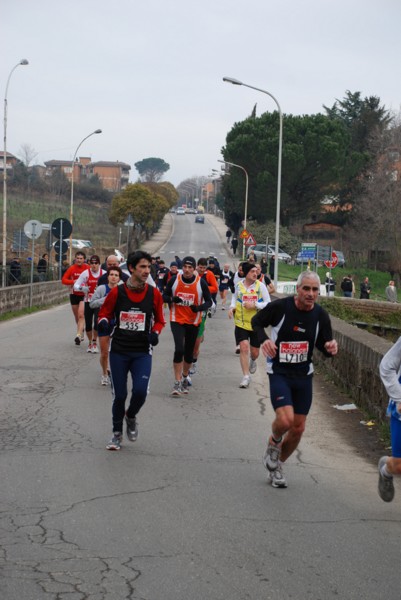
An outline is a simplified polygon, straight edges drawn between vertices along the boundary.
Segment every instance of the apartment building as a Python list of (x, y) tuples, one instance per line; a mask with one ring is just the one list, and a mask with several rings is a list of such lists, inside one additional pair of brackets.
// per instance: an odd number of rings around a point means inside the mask
[(69, 181), (71, 181), (73, 172), (74, 178), (74, 183), (81, 183), (93, 176), (97, 176), (103, 188), (111, 192), (115, 193), (124, 189), (129, 182), (129, 177), (131, 166), (126, 163), (118, 161), (107, 161), (91, 162), (90, 157), (78, 157), (73, 166), (71, 161), (59, 160), (51, 160), (44, 163), (46, 168), (46, 176), (50, 176), (54, 170), (59, 169), (62, 171)]

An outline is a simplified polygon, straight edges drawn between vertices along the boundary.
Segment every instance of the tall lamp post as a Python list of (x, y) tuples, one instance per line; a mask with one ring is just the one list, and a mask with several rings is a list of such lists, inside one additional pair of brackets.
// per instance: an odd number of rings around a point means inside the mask
[(10, 78), (17, 67), (28, 65), (29, 63), (27, 59), (22, 59), (14, 66), (9, 75), (7, 81), (4, 100), (4, 140), (3, 171), (3, 226), (2, 249), (2, 286), (6, 287), (6, 272), (7, 250), (7, 107), (7, 95)]
[[(97, 129), (82, 139), (75, 151), (72, 162), (71, 181), (71, 189), (70, 212), (70, 221), (72, 227), (73, 225), (73, 214), (74, 192), (74, 174), (75, 160), (78, 152), (83, 142), (93, 135), (102, 133), (102, 129)], [(72, 230), (71, 230), (69, 246), (69, 258), (70, 264), (72, 261)]]
[[(247, 220), (248, 198), (248, 189), (249, 179), (248, 174), (244, 167), (234, 163), (222, 160), (217, 161), (241, 169), (245, 174), (246, 179), (245, 198), (244, 219), (244, 230), (246, 230), (247, 224)], [(245, 244), (243, 244), (243, 253), (242, 257), (244, 261), (245, 258)]]
[(283, 117), (280, 105), (275, 97), (270, 92), (250, 85), (233, 78), (227, 77), (223, 77), (223, 81), (237, 85), (239, 85), (250, 88), (268, 95), (273, 99), (277, 106), (279, 115), (279, 139), (278, 162), (278, 171), (276, 211), (275, 249), (274, 280), (275, 286), (277, 290), (278, 270), (279, 237), (280, 215), (281, 187), (282, 148), (283, 128)]

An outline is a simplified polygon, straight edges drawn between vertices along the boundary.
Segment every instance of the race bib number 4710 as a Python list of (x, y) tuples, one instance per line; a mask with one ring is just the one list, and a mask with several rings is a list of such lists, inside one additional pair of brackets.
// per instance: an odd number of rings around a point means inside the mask
[(279, 361), (282, 363), (299, 363), (306, 362), (308, 357), (309, 342), (305, 341), (299, 342), (281, 342), (279, 346)]
[(139, 312), (129, 312), (122, 311), (120, 314), (120, 321), (119, 325), (121, 329), (129, 331), (145, 331), (145, 321), (146, 317), (145, 313)]

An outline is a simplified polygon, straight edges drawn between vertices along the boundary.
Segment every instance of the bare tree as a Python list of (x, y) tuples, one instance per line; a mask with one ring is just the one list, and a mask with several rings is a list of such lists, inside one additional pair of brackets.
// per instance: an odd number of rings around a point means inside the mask
[(35, 160), (38, 155), (36, 151), (31, 145), (26, 143), (27, 144), (22, 144), (19, 151), (19, 156), (21, 160), (25, 165), (27, 167), (29, 167), (31, 163)]

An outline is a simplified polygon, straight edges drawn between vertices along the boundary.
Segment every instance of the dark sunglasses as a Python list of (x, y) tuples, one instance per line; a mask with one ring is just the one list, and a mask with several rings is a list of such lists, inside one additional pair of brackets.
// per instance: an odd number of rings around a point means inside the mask
[(90, 264), (100, 264), (99, 261), (90, 261)]

